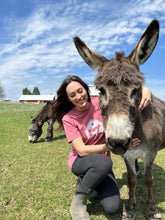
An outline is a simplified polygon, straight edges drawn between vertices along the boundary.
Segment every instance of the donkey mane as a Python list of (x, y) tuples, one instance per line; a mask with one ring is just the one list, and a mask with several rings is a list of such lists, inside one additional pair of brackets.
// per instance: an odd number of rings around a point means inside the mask
[(45, 116), (45, 111), (46, 113), (49, 108), (49, 105), (51, 105), (51, 102), (47, 102), (45, 106), (41, 109), (35, 118), (35, 119), (39, 121), (40, 120), (45, 120), (46, 119)]
[(94, 82), (97, 87), (101, 84), (105, 84), (105, 81), (107, 85), (114, 85), (119, 86), (117, 85), (123, 84), (128, 86), (132, 84), (136, 85), (137, 87), (141, 86), (144, 82), (144, 78), (143, 74), (139, 72), (139, 68), (135, 65), (132, 65), (132, 64), (127, 57), (126, 58), (123, 52), (122, 53), (116, 52), (116, 56), (110, 60), (106, 62), (104, 66), (101, 71), (100, 71), (96, 77)]

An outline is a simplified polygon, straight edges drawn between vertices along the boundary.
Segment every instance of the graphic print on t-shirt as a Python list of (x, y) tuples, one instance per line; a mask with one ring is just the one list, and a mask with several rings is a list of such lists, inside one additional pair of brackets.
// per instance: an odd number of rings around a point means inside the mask
[(104, 131), (104, 130), (102, 122), (101, 122), (97, 120), (93, 120), (93, 119), (89, 121), (86, 128), (85, 132), (88, 139), (92, 138), (93, 136), (99, 134), (99, 133), (103, 133)]

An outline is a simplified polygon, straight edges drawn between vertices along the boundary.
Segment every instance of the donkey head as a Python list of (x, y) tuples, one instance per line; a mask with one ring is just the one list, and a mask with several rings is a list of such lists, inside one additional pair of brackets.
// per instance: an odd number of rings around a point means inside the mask
[(138, 108), (141, 98), (141, 93), (142, 87), (144, 80), (143, 74), (139, 72), (139, 65), (144, 63), (149, 57), (152, 53), (157, 43), (158, 38), (159, 34), (159, 24), (157, 20), (153, 20), (146, 30), (137, 44), (133, 50), (128, 57), (124, 57), (124, 53), (116, 53), (116, 56), (110, 60), (108, 60), (104, 57), (89, 49), (84, 42), (77, 37), (73, 38), (78, 51), (84, 60), (90, 67), (98, 72), (94, 82), (96, 86), (100, 91), (100, 107), (102, 111), (107, 146), (112, 152), (120, 155), (124, 154), (130, 145), (132, 140), (132, 136), (135, 131), (135, 125), (138, 120), (139, 114)]
[(37, 141), (37, 139), (41, 136), (42, 132), (43, 121), (42, 123), (42, 121), (35, 118), (31, 117), (31, 124), (29, 128), (29, 134), (28, 138), (29, 142), (33, 142), (33, 143)]

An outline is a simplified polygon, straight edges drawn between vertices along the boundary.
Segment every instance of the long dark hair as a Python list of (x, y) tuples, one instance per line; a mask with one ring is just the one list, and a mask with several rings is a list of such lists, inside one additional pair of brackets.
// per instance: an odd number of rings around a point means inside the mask
[(75, 81), (81, 84), (85, 89), (87, 93), (88, 97), (88, 101), (90, 101), (91, 100), (90, 95), (90, 91), (88, 85), (82, 80), (77, 76), (73, 75), (69, 75), (67, 78), (66, 77), (57, 91), (57, 97), (55, 107), (55, 112), (54, 112), (56, 116), (57, 122), (58, 120), (59, 125), (58, 129), (63, 129), (63, 125), (62, 120), (63, 116), (68, 112), (74, 107), (73, 103), (69, 101), (68, 96), (67, 98), (66, 87), (73, 81)]

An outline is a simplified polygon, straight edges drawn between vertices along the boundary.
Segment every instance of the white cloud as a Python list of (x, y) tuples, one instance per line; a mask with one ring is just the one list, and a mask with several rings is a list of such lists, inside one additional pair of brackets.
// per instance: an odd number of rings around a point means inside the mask
[[(165, 18), (164, 15), (165, 5), (163, 0), (156, 0), (152, 1), (146, 0), (142, 1), (138, 0), (133, 0), (128, 3), (112, 1), (110, 5), (109, 0), (79, 1), (61, 1), (57, 3), (50, 3), (46, 1), (34, 9), (32, 13), (28, 18), (16, 19), (9, 18), (10, 22), (8, 29), (8, 34), (12, 36), (10, 42), (1, 44), (0, 55), (0, 81), (3, 84), (6, 95), (18, 100), (24, 86), (31, 86), (38, 84), (41, 91), (51, 93), (51, 89), (59, 86), (62, 79), (70, 73), (72, 73), (74, 68), (81, 70), (83, 69), (84, 63), (78, 54), (73, 43), (72, 38), (77, 35), (83, 39), (91, 49), (95, 50), (105, 56), (110, 56), (118, 48), (125, 48), (130, 45), (135, 45), (137, 40), (151, 20), (156, 15), (161, 18), (162, 25), (164, 25)], [(89, 83), (93, 81), (94, 75), (89, 77), (88, 71), (83, 76)], [(164, 34), (164, 28), (161, 28), (161, 34)], [(17, 88), (15, 93), (13, 88)], [(47, 89), (48, 85), (50, 89)]]

